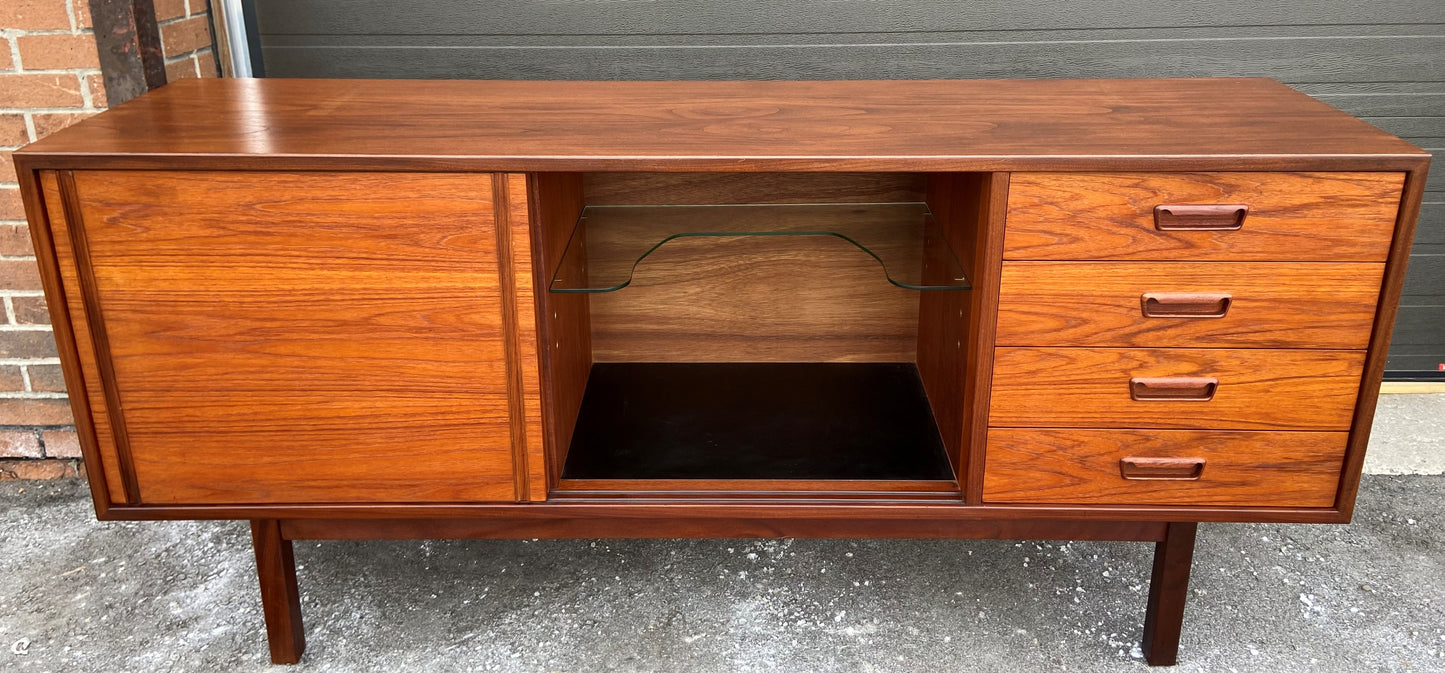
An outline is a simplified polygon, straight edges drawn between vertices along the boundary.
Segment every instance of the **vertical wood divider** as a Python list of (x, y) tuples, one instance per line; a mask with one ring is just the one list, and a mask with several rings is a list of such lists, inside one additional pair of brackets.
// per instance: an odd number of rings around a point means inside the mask
[(965, 386), (965, 446), (968, 453), (962, 486), (967, 504), (981, 504), (985, 463), (995, 339), (1010, 173), (996, 172), (987, 176), (979, 203), (978, 226), (969, 269), (973, 288), (970, 312), (970, 325)]
[(118, 466), (122, 479), (124, 500), (128, 505), (141, 503), (140, 492), (132, 455), (104, 321), (76, 184), (73, 171), (61, 171), (58, 175), (62, 206), (70, 237), (85, 312), (95, 353), (95, 359), (118, 458)]
[(530, 501), (530, 484), (528, 464), (527, 435), (523, 374), (517, 305), (519, 301), (512, 250), (510, 226), (510, 207), (504, 174), (490, 174), (493, 195), (492, 201), (499, 281), (502, 298), (502, 310), (507, 376), (509, 423), (514, 468), (515, 500)]
[(539, 279), (532, 239), (532, 222), (527, 174), (512, 173), (501, 176), (506, 195), (505, 229), (508, 235), (511, 260), (513, 298), (508, 304), (515, 308), (515, 350), (521, 385), (519, 392), (522, 403), (521, 421), (526, 428), (522, 448), (526, 456), (526, 473), (521, 475), (527, 486), (528, 500), (545, 500), (551, 477), (547, 458), (541, 396), (543, 388), (540, 370), (541, 301), (538, 294)]

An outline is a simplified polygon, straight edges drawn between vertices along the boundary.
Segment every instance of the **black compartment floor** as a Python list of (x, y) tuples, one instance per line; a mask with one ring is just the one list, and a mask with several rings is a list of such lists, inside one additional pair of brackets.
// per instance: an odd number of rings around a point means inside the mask
[(810, 480), (950, 480), (954, 478), (915, 365), (906, 363), (601, 363), (593, 365), (562, 477), (570, 479), (787, 479)]

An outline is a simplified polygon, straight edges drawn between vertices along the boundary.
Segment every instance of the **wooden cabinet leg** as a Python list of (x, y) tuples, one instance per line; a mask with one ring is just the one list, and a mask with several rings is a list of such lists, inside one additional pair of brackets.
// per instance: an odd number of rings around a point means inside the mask
[(1170, 666), (1176, 663), (1197, 528), (1197, 523), (1168, 523), (1164, 539), (1156, 544), (1150, 588), (1144, 626), (1142, 649), (1148, 663), (1153, 666)]
[(305, 647), (299, 594), (291, 540), (282, 539), (279, 521), (272, 519), (251, 521), (251, 527), (261, 592), (262, 603), (272, 663), (279, 664), (297, 664)]

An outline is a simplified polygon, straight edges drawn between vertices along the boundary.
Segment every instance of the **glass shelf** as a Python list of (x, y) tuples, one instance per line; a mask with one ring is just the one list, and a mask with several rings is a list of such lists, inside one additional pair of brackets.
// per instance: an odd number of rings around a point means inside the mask
[(583, 210), (549, 289), (555, 293), (598, 293), (619, 290), (631, 283), (634, 269), (648, 256), (673, 239), (692, 237), (785, 236), (823, 236), (840, 238), (877, 260), (888, 282), (899, 287), (917, 290), (962, 290), (970, 287), (958, 259), (948, 245), (926, 204), (918, 203), (831, 204), (589, 206)]

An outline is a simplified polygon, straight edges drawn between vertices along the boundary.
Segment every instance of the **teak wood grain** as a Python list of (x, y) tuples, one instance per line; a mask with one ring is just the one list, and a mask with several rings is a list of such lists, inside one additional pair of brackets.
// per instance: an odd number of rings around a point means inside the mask
[[(83, 443), (93, 447), (94, 462), (87, 461), (89, 471), (103, 476), (105, 487), (97, 500), (106, 503), (135, 503), (139, 501), (134, 472), (128, 456), (123, 457), (110, 421), (110, 408), (104, 396), (97, 347), (93, 340), (87, 310), (88, 301), (81, 291), (80, 272), (72, 242), (70, 217), (66, 212), (67, 208), (75, 211), (77, 203), (62, 193), (60, 183), (61, 172), (46, 171), (40, 177), (47, 218), (46, 226), (33, 228), (36, 240), (50, 242), (60, 287), (48, 292), (47, 301), (52, 311), (58, 344), (69, 341), (74, 345), (75, 359), (63, 358), (74, 365), (67, 367), (67, 388), (73, 412), (77, 421), (77, 432)], [(67, 312), (62, 316), (54, 316), (54, 312), (62, 308)], [(67, 172), (67, 184), (74, 186)]]
[(570, 237), (584, 206), (583, 175), (575, 173), (546, 173), (528, 176), (529, 221), (532, 235), (532, 267), (538, 323), (540, 370), (543, 378), (542, 401), (548, 453), (549, 488), (555, 486), (564, 464), (592, 364), (591, 328), (589, 295), (552, 293), (547, 291), (553, 273), (560, 265)]
[(506, 346), (509, 378), (514, 469), (518, 500), (544, 501), (551, 482), (550, 468), (547, 458), (541, 395), (542, 387), (539, 353), (539, 308), (533, 264), (535, 257), (532, 252), (532, 225), (527, 176), (523, 174), (493, 175), (494, 195), (494, 213), (497, 219), (497, 243), (498, 265), (503, 293), (503, 315), (507, 337)]
[(109, 351), (96, 344), (102, 362), (110, 363), (142, 504), (460, 501), (513, 500), (513, 381), (509, 373), (490, 175), (211, 173), (77, 171), (74, 181), (83, 222), (72, 222), (89, 251), (76, 251), (79, 267), (90, 270), (85, 299), (105, 320), (89, 329), (108, 338)]
[[(962, 477), (968, 441), (964, 434), (964, 418), (967, 413), (965, 390), (967, 354), (964, 345), (969, 342), (970, 326), (969, 304), (973, 296), (973, 291), (920, 292), (917, 334), (917, 368), (948, 456), (956, 476)], [(967, 244), (988, 223), (979, 221), (987, 216), (980, 184), (983, 180), (980, 175), (962, 179), (954, 175), (937, 174), (928, 176), (926, 200), (942, 235), (952, 250), (969, 249)], [(928, 259), (924, 267), (939, 269), (947, 268)], [(970, 266), (972, 260), (959, 262)]]
[(1368, 350), (1351, 432), (1336, 508), (1345, 513), (1352, 512), (1359, 485), (1381, 383), (1384, 374), (1390, 341), (1393, 332), (1405, 278), (1405, 274), (1421, 206), (1425, 193), (1429, 161), (1421, 164), (1407, 174), (1401, 206), (1396, 219), (1395, 230), (1384, 282), (1379, 299), (1374, 328)]
[[(1098, 346), (1363, 349), (1368, 344), (1385, 265), (1372, 263), (1156, 262), (1005, 262), (1003, 266), (998, 313), (997, 344), (1003, 346)], [(1144, 315), (1143, 296), (1177, 294), (1203, 294), (1211, 301), (1219, 297), (1228, 302), (1221, 317), (1161, 317)]]
[[(1216, 505), (1329, 507), (1334, 501), (1348, 434), (1344, 432), (1274, 432), (1195, 430), (990, 429), (983, 501), (993, 503), (1100, 503), (1154, 505)], [(1133, 480), (1122, 477), (1120, 460), (1136, 457), (1198, 459), (1204, 462), (1197, 480)]]
[(588, 206), (613, 205), (669, 205), (863, 203), (923, 202), (927, 176), (917, 173), (645, 173), (627, 172), (590, 172), (583, 174), (585, 201)]
[(178, 81), (45, 138), (17, 156), (44, 158), (50, 168), (85, 167), (275, 169), (534, 171), (784, 171), (1321, 170), (1342, 159), (1370, 163), (1353, 171), (1415, 167), (1428, 156), (1420, 149), (1274, 81), (1264, 79), (624, 82), (435, 81), (207, 79)]
[[(1349, 430), (1364, 361), (1364, 351), (1243, 349), (1001, 348), (996, 349), (989, 424), (995, 427), (1168, 428), (1194, 429)], [(1217, 389), (1210, 400), (1135, 401), (1131, 396), (1131, 378), (1216, 377)]]
[[(787, 237), (682, 238), (668, 242), (637, 265), (630, 285), (621, 291), (590, 296), (593, 360), (600, 362), (912, 362), (916, 358), (920, 293), (888, 284), (880, 263), (853, 245), (834, 236)], [(584, 176), (586, 205), (648, 205), (831, 202), (877, 202), (890, 199), (921, 200), (924, 176), (908, 174), (597, 174)], [(609, 240), (629, 244), (637, 237), (614, 225), (607, 231), (589, 231), (589, 250), (605, 250)], [(830, 222), (819, 220), (815, 229), (830, 230)]]
[(306, 518), (282, 520), (281, 533), (288, 540), (402, 539), (631, 538), (773, 538), (790, 537), (813, 538), (909, 538), (1063, 540), (1157, 541), (1163, 538), (1168, 524), (1155, 522), (1088, 522), (1022, 518), (988, 521), (949, 520), (869, 519), (840, 520), (743, 518), (725, 519), (702, 519), (674, 516), (647, 518), (554, 517), (519, 519), (324, 519)]
[(1003, 251), (1005, 205), (1010, 187), (1010, 173), (993, 173), (983, 176), (979, 185), (980, 226), (964, 247), (969, 272), (974, 284), (969, 303), (969, 325), (965, 367), (964, 400), (965, 466), (960, 477), (966, 500), (970, 505), (980, 505), (984, 473), (986, 437), (992, 400), (993, 371), (995, 366), (997, 315)]
[(668, 242), (636, 267), (631, 284), (625, 290), (590, 297), (593, 359), (597, 362), (913, 362), (916, 355), (919, 293), (889, 285), (878, 262), (849, 242), (832, 236), (683, 238)]
[[(1404, 178), (1403, 172), (1185, 173), (1068, 174), (1016, 173), (1010, 190), (1005, 255), (1010, 260), (1169, 260), (1275, 261), (1384, 261), (1389, 251)], [(1248, 206), (1239, 230), (1161, 231), (1156, 228), (1155, 207), (1165, 205), (1203, 205), (1207, 204)]]

